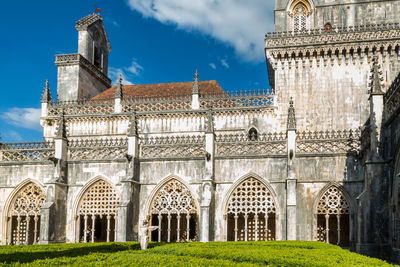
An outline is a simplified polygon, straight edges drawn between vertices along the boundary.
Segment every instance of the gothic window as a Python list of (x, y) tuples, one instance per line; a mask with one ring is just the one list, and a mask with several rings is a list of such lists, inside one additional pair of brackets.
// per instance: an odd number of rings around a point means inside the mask
[(248, 133), (248, 138), (249, 140), (254, 141), (258, 140), (258, 133), (257, 131), (254, 127), (250, 129)]
[(31, 182), (23, 187), (14, 198), (11, 204), (8, 217), (11, 221), (10, 243), (18, 245), (36, 244), (39, 238), (40, 220), (40, 211), (41, 207), (45, 201), (45, 195), (42, 189), (36, 184)]
[(258, 179), (252, 178), (248, 178), (237, 186), (231, 195), (228, 202), (227, 213), (228, 241), (260, 241), (275, 240), (275, 205), (273, 197), (270, 191)]
[(350, 207), (348, 202), (342, 192), (336, 187), (332, 186), (325, 192), (321, 198), (318, 203), (317, 210), (317, 237), (318, 241), (320, 241), (345, 247), (349, 247), (349, 241), (350, 225), (349, 221), (350, 213)]
[(311, 11), (312, 7), (309, 2), (310, 1), (304, 0), (293, 0), (290, 5), (288, 11), (292, 21), (292, 30), (295, 32), (301, 32), (309, 29), (310, 27)]
[(78, 222), (80, 231), (79, 236), (81, 242), (109, 242), (115, 240), (116, 230), (116, 224), (118, 205), (120, 200), (118, 195), (114, 188), (107, 182), (103, 180), (99, 180), (88, 188), (86, 192), (83, 196), (78, 208)]
[(152, 232), (152, 241), (167, 242), (196, 241), (197, 239), (198, 210), (195, 201), (187, 187), (176, 179), (171, 179), (158, 190), (152, 201), (150, 209), (151, 221), (151, 225), (158, 226), (157, 230)]

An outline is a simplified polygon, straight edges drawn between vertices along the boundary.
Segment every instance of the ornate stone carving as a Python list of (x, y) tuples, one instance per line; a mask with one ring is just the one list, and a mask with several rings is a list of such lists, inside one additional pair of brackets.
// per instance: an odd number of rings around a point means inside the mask
[(325, 215), (330, 214), (350, 214), (350, 208), (349, 204), (341, 191), (337, 188), (333, 186), (327, 190), (321, 198), (318, 203), (317, 210), (317, 214), (321, 214)]
[(51, 95), (50, 91), (49, 84), (48, 80), (46, 80), (45, 85), (41, 98), (41, 102), (44, 103), (49, 103), (51, 100)]
[(68, 160), (108, 160), (125, 159), (125, 155), (127, 152), (127, 139), (123, 138), (107, 139), (85, 139), (73, 140), (69, 141)]
[(89, 188), (85, 193), (82, 199), (78, 208), (78, 215), (117, 215), (118, 207), (120, 199), (117, 193), (113, 187), (107, 182), (103, 180), (100, 180), (89, 187)]
[(2, 155), (1, 161), (6, 162), (15, 162), (38, 161), (44, 161), (54, 156), (55, 150), (54, 146), (54, 142), (43, 142), (21, 143), (5, 143), (0, 145), (0, 151)]
[(253, 139), (246, 134), (239, 134), (217, 135), (216, 138), (216, 156), (247, 156), (252, 155), (256, 156), (275, 155), (282, 155), (287, 153), (286, 149), (287, 145), (286, 137), (286, 133), (257, 133), (257, 139)]
[(287, 130), (296, 130), (296, 122), (295, 111), (293, 99), (291, 97), (289, 104), (288, 115), (287, 126)]
[(140, 145), (140, 157), (145, 158), (176, 158), (199, 157), (204, 157), (205, 153), (205, 136), (168, 136), (166, 137), (152, 137), (141, 140)]
[(115, 90), (115, 96), (116, 100), (117, 98), (122, 99), (123, 97), (123, 90), (122, 79), (122, 75), (120, 74), (119, 78), (118, 83)]
[(11, 208), (9, 212), (9, 216), (39, 216), (41, 207), (45, 201), (45, 195), (43, 191), (40, 187), (33, 183), (29, 183), (22, 188), (15, 197), (12, 203)]
[(154, 198), (151, 205), (151, 214), (198, 214), (198, 208), (188, 188), (176, 179), (172, 179), (167, 183), (159, 189)]
[(198, 72), (196, 69), (195, 77), (192, 90), (192, 94), (199, 94), (200, 90), (199, 83), (199, 77)]
[(342, 130), (344, 131), (338, 130), (340, 131), (333, 131), (301, 132), (297, 135), (296, 150), (297, 154), (305, 154), (346, 153), (357, 153), (361, 147), (360, 140), (360, 132), (351, 130)]
[(227, 214), (231, 213), (237, 215), (240, 213), (246, 214), (253, 213), (261, 213), (266, 214), (271, 213), (275, 213), (275, 205), (274, 200), (270, 191), (258, 180), (254, 178), (249, 178), (244, 181), (234, 190), (229, 199), (228, 203), (228, 207)]

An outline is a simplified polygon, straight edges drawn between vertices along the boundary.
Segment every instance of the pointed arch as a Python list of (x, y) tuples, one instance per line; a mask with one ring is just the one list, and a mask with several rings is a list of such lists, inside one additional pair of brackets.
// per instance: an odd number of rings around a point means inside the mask
[(331, 182), (326, 185), (319, 193), (314, 201), (313, 209), (314, 223), (314, 239), (324, 242), (347, 247), (350, 245), (351, 233), (351, 216), (354, 212), (354, 206), (349, 195), (342, 185), (335, 182)]
[(40, 222), (40, 214), (41, 208), (45, 201), (46, 197), (43, 185), (39, 182), (33, 179), (28, 178), (20, 183), (13, 191), (8, 198), (3, 213), (3, 233), (6, 240), (5, 244), (36, 244), (39, 238)]
[(299, 32), (307, 30), (311, 28), (312, 17), (311, 15), (314, 9), (314, 4), (312, 0), (291, 0), (288, 5), (287, 7), (287, 11), (289, 15), (291, 28), (292, 31)]
[(277, 210), (276, 195), (270, 185), (263, 179), (254, 173), (248, 173), (233, 184), (225, 197), (223, 204), (224, 217), (226, 218), (226, 237), (228, 241), (273, 240), (276, 238), (276, 227)]
[(152, 240), (160, 242), (163, 241), (169, 242), (178, 241), (197, 241), (197, 232), (199, 217), (199, 206), (198, 202), (190, 188), (183, 180), (176, 176), (171, 175), (164, 179), (152, 192), (146, 204), (146, 213), (150, 220), (151, 225), (158, 227), (158, 229), (152, 233)]
[(78, 242), (107, 242), (114, 241), (116, 236), (116, 231), (118, 211), (118, 207), (121, 197), (112, 182), (102, 176), (98, 176), (89, 181), (80, 192), (76, 200), (74, 211), (76, 221), (75, 224), (75, 231)]

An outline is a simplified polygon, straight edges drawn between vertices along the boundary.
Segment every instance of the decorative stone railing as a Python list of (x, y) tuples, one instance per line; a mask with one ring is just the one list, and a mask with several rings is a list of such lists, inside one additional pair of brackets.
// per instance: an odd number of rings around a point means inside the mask
[(394, 117), (400, 110), (400, 74), (398, 74), (398, 75), (392, 83), (388, 90), (387, 91), (384, 97), (386, 116), (386, 121), (387, 123), (391, 121)]
[[(274, 105), (275, 94), (270, 90), (256, 90), (254, 91), (236, 91), (213, 94), (200, 94), (200, 108), (206, 109), (211, 108), (216, 110), (221, 109), (259, 108), (264, 107), (270, 107)], [(124, 98), (122, 102), (122, 113), (140, 112), (187, 111), (192, 110), (192, 94), (188, 95), (160, 96), (136, 97)], [(76, 101), (50, 102), (48, 109), (48, 116), (61, 116), (61, 114), (72, 115), (99, 114), (114, 114), (114, 98), (107, 99), (89, 99)]]
[(48, 160), (52, 157), (54, 157), (55, 149), (54, 142), (33, 142), (31, 143), (8, 143), (0, 144), (0, 162), (15, 162), (44, 161)]
[(264, 156), (285, 155), (287, 152), (287, 137), (286, 133), (264, 133), (251, 136), (246, 135), (248, 134), (222, 134), (216, 136), (216, 156), (226, 157), (235, 156)]
[(206, 154), (205, 147), (205, 136), (195, 135), (197, 136), (190, 136), (186, 135), (184, 136), (178, 136), (156, 137), (144, 138), (140, 140), (140, 157), (146, 159), (171, 158), (204, 158)]
[(296, 143), (296, 153), (299, 154), (339, 154), (358, 153), (360, 150), (360, 132), (351, 130), (339, 130), (337, 131), (327, 131), (305, 132), (301, 132), (297, 134)]
[(72, 140), (68, 141), (68, 160), (108, 160), (125, 159), (127, 151), (128, 144), (126, 138), (112, 138), (108, 139), (107, 138), (103, 139), (86, 139)]
[(336, 28), (332, 28), (332, 30), (325, 31), (324, 29), (315, 29), (304, 31), (295, 32), (291, 31), (270, 33), (266, 34), (266, 48), (277, 48), (309, 45), (326, 44), (353, 42), (362, 42), (381, 41), (385, 39), (400, 38), (400, 23), (389, 23), (387, 24), (381, 24), (363, 25), (351, 27)]
[(232, 108), (255, 107), (266, 107), (274, 105), (274, 93), (270, 90), (255, 90), (251, 91), (232, 91), (221, 93), (216, 93), (200, 94), (200, 103), (202, 107), (223, 108)]
[(55, 64), (58, 66), (63, 66), (76, 65), (78, 64), (96, 76), (105, 86), (110, 87), (111, 87), (111, 81), (102, 71), (83, 56), (79, 54), (66, 54), (62, 55), (56, 55), (56, 59)]

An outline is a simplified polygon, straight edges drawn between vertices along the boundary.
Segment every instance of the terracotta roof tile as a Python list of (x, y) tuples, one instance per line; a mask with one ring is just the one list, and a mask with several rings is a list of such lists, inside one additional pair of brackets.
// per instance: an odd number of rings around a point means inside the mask
[[(190, 95), (192, 91), (193, 82), (178, 82), (174, 83), (165, 83), (153, 84), (131, 85), (123, 85), (123, 93), (124, 97), (152, 96), (161, 96), (184, 95)], [(219, 94), (224, 92), (220, 85), (214, 80), (209, 81), (199, 81), (200, 93), (215, 93)], [(114, 86), (94, 97), (93, 99), (104, 99), (113, 98), (115, 94), (115, 86)]]

